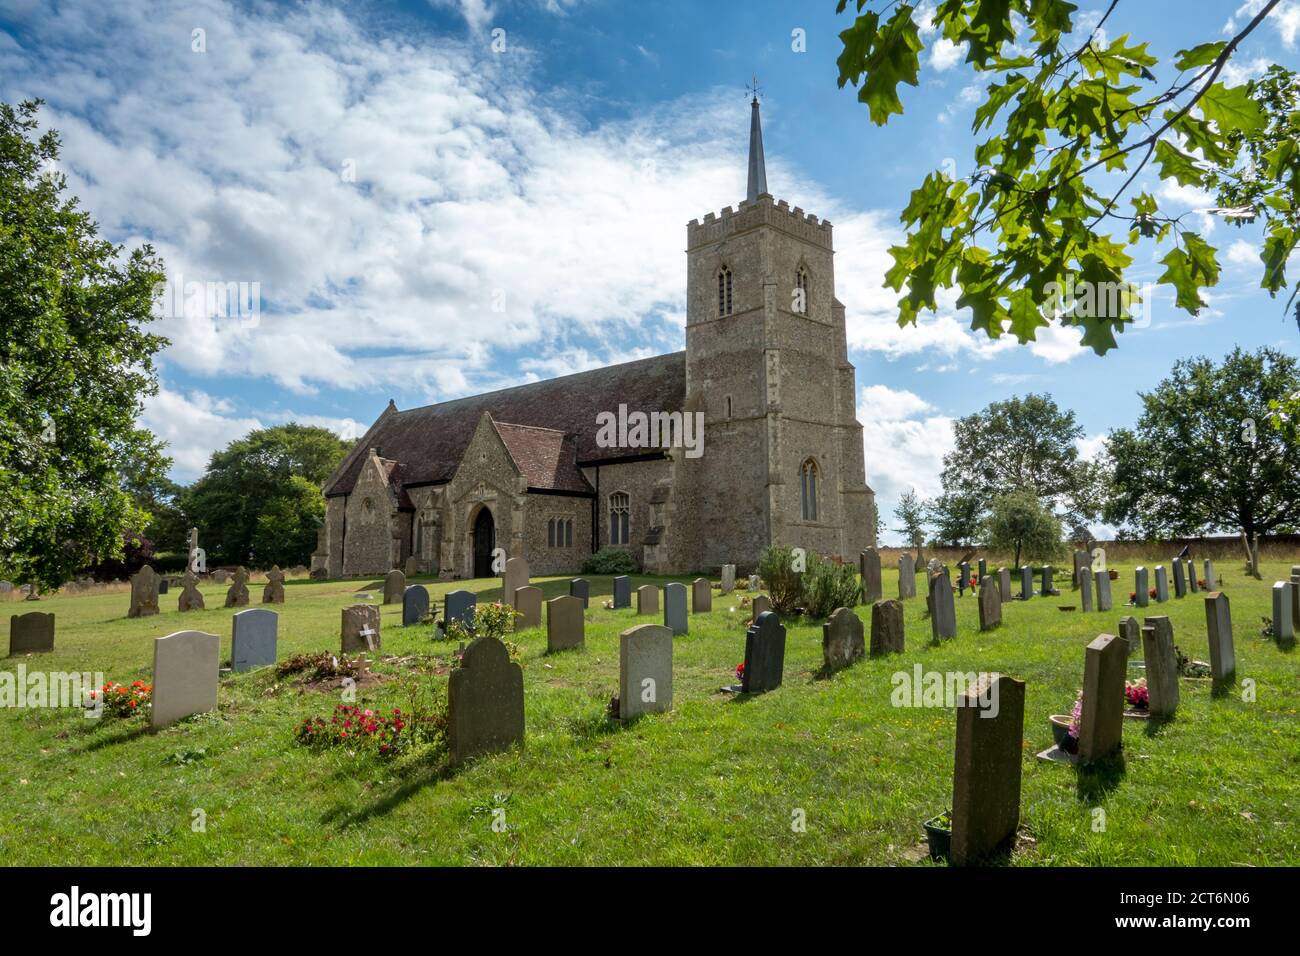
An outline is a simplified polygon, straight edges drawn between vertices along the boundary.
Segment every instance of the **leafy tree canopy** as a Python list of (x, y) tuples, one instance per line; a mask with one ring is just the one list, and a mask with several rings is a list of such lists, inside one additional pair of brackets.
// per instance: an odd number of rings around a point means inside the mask
[(1019, 490), (994, 498), (987, 521), (988, 546), (995, 551), (1014, 552), (1014, 565), (1018, 567), (1022, 560), (1052, 560), (1063, 551), (1063, 529), (1060, 521), (1042, 501), (1031, 492)]

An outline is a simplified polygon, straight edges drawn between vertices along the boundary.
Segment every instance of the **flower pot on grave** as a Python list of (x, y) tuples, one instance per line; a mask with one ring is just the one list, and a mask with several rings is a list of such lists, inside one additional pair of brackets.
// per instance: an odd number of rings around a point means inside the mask
[(1073, 753), (1077, 752), (1078, 743), (1077, 739), (1069, 734), (1071, 719), (1070, 715), (1050, 715), (1049, 720), (1052, 730), (1054, 742), (1058, 748), (1068, 753)]
[(947, 861), (950, 855), (951, 841), (951, 811), (946, 811), (929, 820), (925, 821), (923, 825), (926, 833), (930, 858), (937, 861)]

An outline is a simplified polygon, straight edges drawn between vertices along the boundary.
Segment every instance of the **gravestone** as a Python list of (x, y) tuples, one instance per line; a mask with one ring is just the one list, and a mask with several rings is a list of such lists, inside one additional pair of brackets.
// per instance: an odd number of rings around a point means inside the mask
[(1300, 575), (1292, 578), (1290, 582), (1291, 586), (1292, 608), (1292, 625), (1293, 629), (1300, 624)]
[(706, 578), (698, 578), (692, 584), (692, 613), (704, 613), (711, 612), (711, 584)]
[(865, 652), (864, 631), (862, 621), (852, 609), (842, 607), (835, 610), (823, 625), (823, 671), (828, 674), (847, 667), (864, 656)]
[(1020, 577), (1020, 592), (1019, 599), (1023, 601), (1031, 600), (1033, 593), (1033, 570), (1031, 566), (1023, 566), (1019, 569)]
[(1220, 592), (1212, 592), (1205, 597), (1205, 603), (1212, 677), (1215, 683), (1229, 683), (1235, 674), (1235, 658), (1229, 600), (1228, 596)]
[(569, 588), (569, 595), (581, 599), (585, 611), (589, 606), (589, 582), (585, 579), (579, 578), (575, 578), (570, 581)]
[(536, 586), (527, 585), (516, 588), (513, 592), (516, 615), (514, 629), (518, 631), (541, 627), (542, 623), (543, 590)]
[(988, 573), (987, 564), (987, 559), (982, 557), (978, 561), (978, 569), (977, 580), (982, 583)]
[(1212, 560), (1207, 558), (1203, 563), (1203, 583), (1207, 591), (1215, 591), (1217, 587), (1217, 578)]
[(1134, 602), (1137, 607), (1145, 607), (1149, 605), (1150, 591), (1149, 576), (1147, 568), (1139, 566), (1135, 570), (1135, 577)]
[(528, 561), (523, 557), (512, 557), (507, 560), (504, 568), (502, 588), (502, 603), (510, 606), (514, 606), (514, 596), (517, 589), (528, 586), (530, 578)]
[(880, 555), (874, 547), (870, 547), (861, 552), (859, 566), (861, 581), (861, 599), (863, 604), (872, 604), (882, 598), (882, 571)]
[(400, 569), (392, 569), (385, 575), (383, 587), (383, 604), (398, 604), (402, 602), (406, 586), (406, 576)]
[(998, 586), (1000, 599), (1004, 604), (1013, 600), (1011, 574), (1010, 569), (1004, 567), (998, 569)]
[(1082, 569), (1088, 569), (1090, 577), (1091, 571), (1091, 556), (1088, 551), (1074, 550), (1072, 554), (1073, 571), (1072, 572), (1072, 590), (1077, 590), (1081, 585), (1081, 580), (1079, 574)]
[(30, 612), (19, 615), (11, 615), (9, 635), (9, 655), (52, 652), (54, 648), (55, 617), (53, 613)]
[(1054, 574), (1054, 568), (1050, 565), (1045, 565), (1041, 567), (1041, 576), (1040, 595), (1046, 597), (1052, 595), (1055, 589), (1053, 580)]
[(1078, 581), (1074, 584), (1080, 592), (1080, 602), (1082, 611), (1086, 613), (1093, 611), (1092, 574), (1090, 568), (1082, 568), (1077, 573)]
[(243, 672), (259, 666), (274, 665), (277, 659), (277, 643), (278, 615), (269, 609), (255, 608), (237, 612), (232, 619), (231, 667), (234, 672)]
[(476, 605), (476, 594), (463, 589), (449, 592), (444, 599), (443, 627), (454, 620), (467, 627), (473, 627)]
[(1288, 581), (1284, 582), (1276, 582), (1272, 589), (1273, 608), (1273, 636), (1280, 645), (1287, 646), (1294, 642), (1294, 601), (1295, 585)]
[(1111, 611), (1113, 606), (1111, 583), (1109, 572), (1105, 570), (1093, 571), (1096, 587), (1096, 606), (1098, 612), (1106, 613)]
[(182, 579), (182, 592), (178, 599), (178, 611), (183, 612), (205, 609), (204, 599), (198, 588), (199, 577), (191, 570), (187, 569)]
[(659, 610), (659, 592), (657, 587), (652, 585), (643, 585), (637, 589), (637, 615), (656, 614)]
[(429, 612), (430, 606), (430, 598), (428, 590), (425, 585), (408, 585), (403, 593), (402, 610), (402, 626), (412, 626), (420, 624)]
[(1143, 630), (1144, 659), (1149, 699), (1148, 712), (1153, 717), (1172, 717), (1176, 710), (1179, 702), (1179, 671), (1173, 638), (1173, 627), (1168, 617), (1158, 616), (1145, 618)]
[(957, 588), (959, 596), (964, 596), (964, 590), (969, 586), (970, 576), (970, 564), (966, 561), (958, 563), (958, 577)]
[(743, 675), (741, 687), (743, 693), (756, 694), (780, 688), (782, 682), (786, 637), (786, 629), (775, 612), (766, 611), (747, 629)]
[(952, 586), (947, 576), (941, 572), (930, 576), (929, 589), (932, 635), (936, 643), (956, 636), (955, 606)]
[(901, 602), (896, 600), (881, 600), (872, 605), (870, 656), (875, 657), (890, 653), (900, 653), (904, 651), (905, 628), (903, 606)]
[(460, 666), (452, 670), (448, 684), (447, 738), (451, 764), (458, 765), (473, 757), (505, 750), (524, 743), (524, 699), (522, 669), (511, 660), (506, 646), (496, 638), (484, 637), (475, 640), (465, 649)]
[(194, 714), (216, 710), (219, 678), (220, 638), (216, 635), (195, 631), (182, 631), (155, 639), (150, 724), (152, 728), (161, 728)]
[(408, 579), (417, 576), (420, 572), (420, 560), (414, 555), (410, 555), (406, 560), (403, 570), (404, 574)]
[(227, 592), (224, 606), (228, 608), (233, 607), (247, 607), (249, 602), (249, 596), (247, 584), (249, 575), (245, 569), (240, 567), (235, 572)]
[(285, 576), (278, 565), (273, 567), (267, 576), (268, 580), (263, 589), (261, 600), (263, 604), (271, 603), (283, 605), (285, 598), (284, 584)]
[(150, 566), (146, 565), (130, 578), (130, 604), (127, 618), (137, 618), (159, 614), (158, 597), (158, 576)]
[(1172, 563), (1175, 597), (1180, 599), (1186, 596), (1187, 590), (1187, 585), (1183, 562), (1180, 558), (1175, 558)]
[(1131, 657), (1141, 651), (1141, 628), (1138, 621), (1133, 616), (1122, 616), (1119, 622), (1119, 635), (1125, 642), (1127, 655)]
[(981, 580), (978, 598), (978, 606), (980, 627), (981, 631), (991, 630), (1001, 625), (1002, 621), (1002, 605), (1000, 591), (992, 576), (987, 575)]
[(629, 576), (624, 575), (615, 577), (613, 581), (613, 609), (627, 608), (631, 606), (631, 580)]
[(232, 574), (228, 571), (223, 569), (219, 569), (212, 572), (210, 576), (213, 583), (224, 585), (229, 583), (232, 579)]
[(585, 631), (584, 608), (580, 598), (571, 595), (556, 598), (546, 602), (547, 643), (548, 653), (584, 647)]
[(734, 590), (735, 582), (736, 568), (734, 564), (724, 564), (721, 569), (721, 592), (725, 594)]
[(1090, 763), (1106, 757), (1121, 746), (1127, 654), (1127, 640), (1102, 633), (1086, 647), (1083, 686), (1083, 700), (1078, 741), (1078, 755), (1080, 763)]
[(1092, 549), (1091, 554), (1091, 567), (1094, 572), (1101, 571), (1107, 571), (1106, 554), (1105, 549), (1099, 546)]
[(1158, 604), (1169, 600), (1168, 583), (1168, 574), (1167, 569), (1162, 565), (1155, 567), (1156, 594), (1155, 598)]
[(354, 605), (341, 609), (341, 653), (346, 654), (369, 650), (372, 651), (380, 649), (380, 608), (373, 605)]
[(664, 586), (663, 617), (663, 623), (672, 630), (675, 636), (689, 633), (689, 627), (688, 596), (686, 586), (679, 582), (671, 582)]
[(666, 626), (645, 623), (620, 633), (619, 718), (625, 720), (647, 713), (667, 712), (672, 706), (672, 675), (673, 635)]
[(1198, 593), (1199, 588), (1199, 584), (1196, 573), (1194, 561), (1189, 558), (1185, 563), (1185, 567), (1188, 580), (1188, 588), (1190, 593)]
[(169, 580), (164, 577), (159, 579), (158, 586), (158, 592), (160, 596), (169, 593)]
[(916, 596), (916, 578), (913, 558), (908, 554), (904, 554), (899, 559), (899, 599), (911, 598)]
[[(1021, 785), (1025, 683), (1003, 675), (984, 675), (977, 684), (967, 689), (965, 698), (957, 708), (957, 718), (952, 803), (950, 859), (953, 865), (962, 866), (976, 863), (991, 853), (1013, 845), (1018, 827)], [(981, 695), (997, 701), (996, 716), (980, 707)]]
[(751, 604), (751, 623), (757, 620), (760, 615), (771, 610), (771, 605), (770, 598), (765, 595), (756, 595)]

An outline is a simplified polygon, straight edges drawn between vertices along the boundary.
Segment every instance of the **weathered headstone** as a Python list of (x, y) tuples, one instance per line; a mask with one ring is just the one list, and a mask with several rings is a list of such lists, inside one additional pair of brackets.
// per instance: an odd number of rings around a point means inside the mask
[(225, 607), (247, 607), (249, 602), (249, 596), (247, 584), (249, 575), (245, 569), (240, 566), (234, 574), (225, 599)]
[(527, 585), (516, 588), (513, 592), (514, 600), (514, 609), (516, 613), (514, 630), (519, 631), (542, 626), (542, 607), (544, 594), (541, 588), (536, 586)]
[(1002, 567), (998, 569), (997, 576), (999, 596), (1003, 603), (1009, 602), (1013, 599), (1011, 573), (1010, 569)]
[(723, 564), (721, 570), (721, 592), (725, 594), (734, 590), (735, 582), (736, 568), (734, 564)]
[(1121, 746), (1126, 668), (1128, 651), (1126, 640), (1102, 633), (1086, 647), (1083, 686), (1083, 700), (1078, 742), (1078, 754), (1080, 762), (1089, 763), (1106, 757)]
[(1105, 570), (1098, 570), (1093, 572), (1096, 586), (1096, 606), (1098, 612), (1106, 613), (1111, 611), (1113, 606), (1111, 583), (1109, 572)]
[(987, 574), (981, 581), (978, 596), (978, 606), (980, 627), (981, 631), (991, 630), (1001, 625), (1002, 621), (1002, 605), (1000, 591), (993, 577)]
[(9, 635), (9, 655), (52, 652), (54, 648), (55, 617), (53, 613), (31, 612), (19, 615), (11, 615)]
[(1149, 576), (1147, 568), (1143, 566), (1140, 566), (1135, 569), (1135, 578), (1134, 601), (1135, 605), (1139, 607), (1145, 607), (1149, 605), (1150, 591)]
[(1141, 627), (1137, 619), (1131, 616), (1122, 616), (1119, 623), (1119, 635), (1125, 642), (1127, 656), (1133, 656), (1141, 650)]
[(191, 570), (187, 569), (182, 580), (182, 592), (178, 599), (178, 611), (183, 612), (195, 610), (201, 610), (205, 608), (204, 599), (198, 588), (199, 577)]
[(1179, 701), (1179, 669), (1174, 645), (1172, 623), (1167, 616), (1147, 617), (1144, 622), (1143, 633), (1144, 660), (1149, 700), (1148, 711), (1152, 717), (1171, 717), (1176, 711)]
[(1179, 558), (1175, 558), (1172, 563), (1175, 597), (1180, 599), (1186, 596), (1187, 590), (1187, 585), (1183, 561)]
[(756, 595), (751, 604), (751, 623), (757, 620), (760, 615), (771, 610), (771, 605), (770, 598), (766, 595)]
[(958, 573), (957, 590), (959, 595), (964, 596), (965, 589), (969, 586), (970, 578), (970, 564), (966, 560), (958, 563)]
[(169, 580), (164, 577), (160, 577), (158, 584), (158, 592), (160, 596), (169, 593)]
[(589, 607), (589, 596), (590, 592), (589, 583), (586, 579), (580, 578), (573, 578), (569, 584), (569, 595), (575, 597), (579, 598), (582, 602), (584, 610)]
[(671, 582), (664, 586), (663, 615), (663, 623), (671, 629), (675, 635), (687, 634), (689, 630), (688, 596), (686, 586), (679, 582)]
[(1205, 598), (1206, 615), (1212, 677), (1215, 683), (1223, 684), (1231, 681), (1235, 673), (1235, 657), (1229, 599), (1227, 595), (1220, 592), (1211, 592)]
[(761, 580), (759, 574), (751, 574), (748, 579), (748, 590), (753, 591), (761, 590)]
[(956, 631), (955, 605), (952, 586), (947, 575), (941, 573), (931, 574), (929, 581), (929, 595), (933, 641), (938, 642), (955, 637)]
[(749, 694), (763, 693), (780, 687), (782, 682), (786, 639), (786, 629), (775, 612), (766, 611), (747, 629), (742, 686), (742, 692)]
[(847, 667), (865, 655), (864, 627), (861, 620), (852, 609), (842, 607), (835, 610), (823, 625), (823, 646), (824, 672), (828, 674)]
[(916, 596), (916, 581), (915, 568), (912, 556), (904, 553), (899, 559), (899, 599), (911, 598)]
[(1105, 549), (1099, 546), (1091, 549), (1091, 567), (1094, 572), (1101, 571), (1107, 571), (1106, 554)]
[(283, 605), (285, 598), (284, 584), (285, 576), (278, 565), (273, 567), (267, 576), (268, 580), (263, 589), (261, 600), (263, 604), (271, 603)]
[(1203, 583), (1207, 591), (1215, 591), (1217, 587), (1217, 577), (1212, 560), (1207, 558), (1203, 563)]
[(861, 601), (865, 604), (872, 604), (882, 597), (882, 570), (879, 552), (873, 547), (869, 547), (861, 552), (859, 559), (859, 569), (861, 580)]
[(615, 577), (613, 581), (613, 609), (629, 608), (631, 604), (631, 578), (625, 575)]
[(654, 624), (644, 624), (623, 631), (620, 635), (619, 718), (625, 720), (647, 713), (666, 712), (672, 708), (672, 675), (673, 635), (667, 627)]
[(692, 584), (692, 613), (704, 613), (711, 612), (711, 582), (704, 578), (698, 578)]
[(659, 610), (659, 589), (653, 585), (643, 585), (637, 589), (637, 615), (656, 614)]
[(429, 613), (430, 605), (430, 598), (428, 590), (424, 585), (408, 585), (403, 593), (402, 610), (402, 620), (403, 626), (412, 626), (420, 624)]
[(406, 586), (406, 576), (400, 569), (392, 569), (385, 575), (383, 587), (383, 604), (398, 604), (402, 602)]
[(555, 652), (584, 647), (585, 641), (585, 625), (583, 604), (580, 598), (571, 595), (556, 598), (546, 602), (547, 644), (548, 652)]
[(255, 608), (237, 612), (232, 619), (231, 667), (234, 672), (243, 672), (259, 666), (274, 665), (277, 659), (277, 643), (278, 615), (269, 609)]
[(505, 750), (524, 743), (524, 699), (522, 669), (510, 657), (506, 646), (496, 638), (485, 637), (474, 640), (465, 650), (460, 665), (451, 672), (448, 688), (448, 746), (452, 765), (458, 765), (473, 757)]
[(872, 605), (870, 656), (875, 657), (890, 653), (900, 653), (904, 651), (905, 632), (903, 604), (896, 600), (881, 600)]
[(1054, 574), (1054, 568), (1050, 565), (1043, 565), (1040, 570), (1041, 576), (1041, 581), (1040, 590), (1041, 596), (1047, 597), (1052, 595), (1055, 589), (1053, 580)]
[(180, 631), (155, 640), (150, 725), (154, 728), (161, 728), (191, 715), (216, 709), (219, 678), (220, 638), (216, 635), (195, 631)]
[(1199, 584), (1194, 561), (1189, 558), (1185, 563), (1188, 581), (1188, 588), (1190, 593), (1198, 593), (1199, 589)]
[(130, 578), (131, 589), (128, 619), (155, 615), (159, 613), (158, 598), (158, 576), (150, 566), (146, 565)]
[(372, 605), (352, 605), (341, 610), (341, 652), (345, 654), (369, 650), (378, 650), (381, 645), (379, 607)]
[(1290, 581), (1276, 582), (1272, 589), (1273, 608), (1273, 636), (1280, 645), (1287, 646), (1294, 642), (1294, 586)]
[(467, 627), (472, 626), (476, 607), (476, 594), (462, 589), (449, 592), (444, 599), (443, 627), (454, 620)]
[(530, 579), (529, 564), (523, 556), (510, 558), (506, 561), (503, 574), (502, 593), (502, 603), (510, 606), (514, 606), (514, 596), (517, 589), (528, 586)]
[(982, 557), (978, 559), (978, 569), (977, 580), (982, 582), (988, 573), (987, 562), (986, 558)]
[(1077, 572), (1078, 580), (1074, 583), (1080, 594), (1081, 610), (1086, 613), (1093, 611), (1092, 574), (1090, 567), (1084, 567)]
[(1168, 581), (1168, 572), (1164, 565), (1159, 565), (1155, 568), (1156, 598), (1157, 603), (1162, 603), (1169, 600)]
[(420, 560), (414, 555), (410, 555), (406, 560), (403, 569), (403, 573), (408, 579), (417, 576), (420, 572)]
[(1091, 556), (1088, 551), (1074, 550), (1072, 553), (1072, 561), (1073, 565), (1072, 576), (1072, 590), (1076, 590), (1080, 587), (1082, 582), (1079, 576), (1081, 569), (1088, 569), (1090, 577), (1091, 573)]
[[(1003, 675), (985, 675), (977, 684), (966, 691), (966, 697), (957, 708), (957, 720), (953, 784), (950, 858), (954, 865), (962, 866), (976, 863), (989, 854), (1013, 845), (1018, 827), (1021, 785), (1025, 683)], [(997, 701), (996, 715), (980, 706), (981, 698)]]
[(1032, 567), (1026, 565), (1019, 568), (1020, 578), (1020, 592), (1019, 599), (1023, 601), (1031, 600), (1033, 593), (1033, 571)]
[(232, 579), (231, 573), (224, 569), (217, 569), (211, 573), (210, 577), (213, 583), (224, 585), (229, 583)]

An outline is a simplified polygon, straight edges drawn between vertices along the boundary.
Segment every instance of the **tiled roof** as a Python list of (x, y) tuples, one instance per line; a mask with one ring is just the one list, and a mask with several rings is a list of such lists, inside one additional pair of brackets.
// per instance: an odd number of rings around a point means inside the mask
[(529, 488), (586, 493), (595, 493), (577, 467), (575, 441), (563, 432), (553, 429), (493, 421), (496, 429), (511, 456), (523, 475)]

